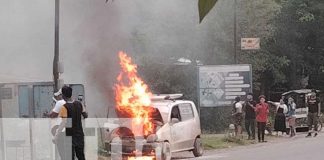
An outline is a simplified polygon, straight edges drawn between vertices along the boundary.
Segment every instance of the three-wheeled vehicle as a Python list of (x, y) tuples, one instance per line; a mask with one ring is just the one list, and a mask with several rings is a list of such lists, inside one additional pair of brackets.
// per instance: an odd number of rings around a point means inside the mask
[[(308, 128), (307, 121), (308, 108), (307, 105), (307, 100), (310, 96), (312, 92), (312, 90), (310, 89), (302, 89), (298, 90), (293, 90), (283, 93), (282, 96), (284, 97), (284, 101), (287, 102), (289, 97), (292, 97), (294, 100), (296, 104), (296, 129), (306, 129)], [(324, 98), (324, 93), (319, 90), (316, 90), (317, 96), (320, 100), (321, 104), (321, 106), (323, 106)], [(320, 130), (322, 129), (322, 125), (321, 120), (318, 125), (318, 129)], [(324, 107), (321, 107), (321, 112), (323, 112)]]

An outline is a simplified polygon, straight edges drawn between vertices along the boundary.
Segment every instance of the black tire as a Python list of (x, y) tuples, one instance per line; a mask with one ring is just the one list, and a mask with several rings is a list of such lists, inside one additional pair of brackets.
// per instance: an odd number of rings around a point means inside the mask
[(170, 143), (169, 142), (165, 142), (163, 143), (162, 154), (162, 159), (165, 160), (171, 160), (172, 155), (171, 154), (171, 150)]
[(199, 137), (195, 139), (194, 145), (193, 154), (195, 157), (199, 157), (203, 155), (204, 151), (203, 144), (201, 138), (199, 138)]

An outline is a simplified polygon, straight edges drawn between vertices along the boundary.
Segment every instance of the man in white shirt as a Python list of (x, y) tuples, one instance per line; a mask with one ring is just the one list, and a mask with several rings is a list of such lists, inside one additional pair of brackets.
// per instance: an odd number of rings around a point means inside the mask
[[(56, 147), (60, 157), (64, 156), (65, 158), (66, 151), (63, 150), (65, 149), (60, 149), (58, 148), (62, 148), (62, 144), (64, 147), (65, 139), (65, 138), (63, 134), (62, 133), (59, 137), (61, 138), (57, 138), (58, 136), (56, 138), (56, 133), (61, 122), (62, 122), (62, 118), (58, 117), (62, 107), (66, 104), (66, 102), (63, 98), (62, 96), (62, 92), (61, 88), (58, 92), (54, 93), (54, 95), (53, 100), (55, 101), (55, 105), (51, 112), (46, 114), (47, 117), (54, 118), (51, 125), (52, 125), (51, 130), (52, 133), (54, 137), (53, 138), (53, 142), (55, 141), (56, 145)], [(60, 141), (58, 142), (56, 142), (56, 141)], [(64, 128), (63, 130), (65, 130)], [(58, 156), (57, 154), (56, 156)], [(57, 140), (58, 139), (60, 140)]]
[(66, 104), (66, 102), (62, 97), (62, 93), (61, 88), (58, 92), (54, 93), (55, 98), (53, 99), (56, 100), (55, 106), (54, 107), (50, 113), (47, 115), (51, 118), (57, 118), (61, 109), (64, 104)]

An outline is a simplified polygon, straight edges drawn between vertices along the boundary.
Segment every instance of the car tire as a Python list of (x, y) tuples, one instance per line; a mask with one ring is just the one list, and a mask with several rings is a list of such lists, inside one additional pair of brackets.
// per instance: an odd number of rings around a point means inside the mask
[(194, 149), (191, 151), (193, 151), (193, 155), (196, 157), (199, 157), (203, 155), (204, 151), (204, 150), (201, 138), (200, 139), (199, 137), (195, 139), (194, 145)]
[(171, 150), (170, 143), (169, 142), (165, 142), (163, 143), (162, 154), (162, 160), (171, 160)]

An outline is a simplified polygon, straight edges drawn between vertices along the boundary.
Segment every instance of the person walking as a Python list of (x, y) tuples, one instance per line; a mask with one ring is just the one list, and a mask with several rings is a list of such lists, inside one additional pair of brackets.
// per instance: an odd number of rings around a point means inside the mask
[[(87, 119), (87, 115), (82, 104), (78, 101), (74, 101), (71, 97), (72, 97), (72, 88), (67, 86), (62, 87), (62, 92), (63, 98), (66, 102), (61, 109), (59, 115), (62, 119), (62, 121), (57, 131), (53, 140), (55, 144), (58, 138), (60, 134), (61, 135), (64, 128), (65, 128), (66, 137), (67, 136), (73, 137), (72, 138), (72, 151), (71, 149), (72, 156), (72, 160), (74, 160), (76, 155), (76, 157), (80, 160), (85, 160), (84, 149), (84, 134), (82, 124), (82, 117)], [(67, 157), (62, 158), (61, 156), (62, 160), (69, 159), (71, 159)], [(67, 124), (72, 124), (72, 126), (70, 127), (66, 127)]]
[(287, 113), (288, 123), (290, 130), (290, 137), (294, 137), (296, 134), (295, 124), (296, 116), (295, 112), (296, 108), (296, 105), (293, 98), (291, 97), (289, 97), (288, 100), (288, 111)]
[(240, 102), (240, 97), (236, 97), (235, 100), (234, 106), (233, 108), (233, 112), (232, 116), (234, 117), (234, 121), (236, 136), (241, 136), (242, 134), (242, 123), (243, 115), (242, 108), (243, 108), (241, 103)]
[(321, 108), (320, 100), (316, 97), (316, 90), (313, 90), (311, 94), (309, 99), (307, 100), (308, 114), (307, 118), (308, 120), (308, 125), (309, 129), (308, 133), (306, 137), (311, 137), (312, 135), (313, 129), (314, 127), (314, 132), (315, 132), (314, 136), (315, 138), (318, 134), (317, 126), (320, 112)]
[(251, 93), (250, 92), (247, 96), (247, 100), (246, 100), (244, 105), (245, 117), (245, 128), (247, 132), (248, 136), (248, 140), (252, 139), (253, 141), (255, 138), (255, 128), (256, 120), (255, 122), (256, 116), (255, 111), (256, 107), (256, 103), (253, 99), (253, 94)]
[(279, 133), (280, 131), (283, 136), (285, 132), (286, 133), (287, 133), (286, 124), (286, 116), (285, 114), (287, 113), (288, 109), (287, 110), (287, 105), (285, 104), (283, 99), (280, 99), (280, 104), (277, 106), (275, 119), (274, 128), (274, 132), (275, 130), (277, 132), (277, 136), (279, 136)]
[(269, 106), (265, 101), (266, 96), (262, 95), (258, 97), (260, 98), (259, 99), (260, 103), (256, 105), (256, 109), (255, 110), (256, 114), (256, 118), (258, 131), (258, 141), (261, 142), (268, 142), (264, 140), (265, 133), (265, 129), (268, 117), (269, 111)]

